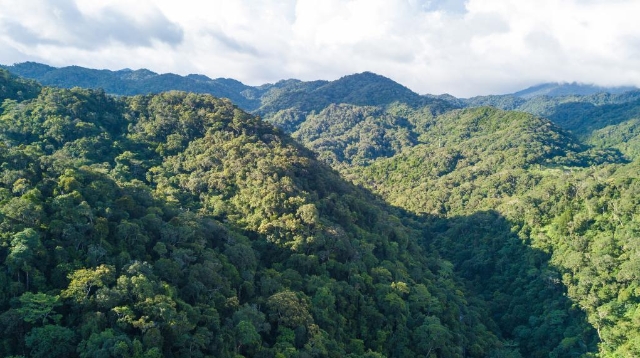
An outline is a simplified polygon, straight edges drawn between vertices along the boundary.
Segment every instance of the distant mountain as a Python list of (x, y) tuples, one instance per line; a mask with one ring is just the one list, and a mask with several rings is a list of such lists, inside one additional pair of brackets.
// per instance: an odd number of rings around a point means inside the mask
[(471, 107), (490, 106), (506, 110), (519, 110), (538, 115), (545, 115), (549, 109), (562, 103), (571, 102), (583, 102), (598, 105), (629, 102), (640, 96), (640, 89), (628, 86), (616, 87), (605, 87), (573, 82), (574, 83), (543, 83), (511, 94), (478, 96), (464, 99), (450, 97), (438, 96), (453, 104), (463, 107)]
[(117, 71), (90, 69), (78, 66), (71, 66), (59, 68), (33, 62), (26, 62), (4, 67), (8, 71), (19, 76), (36, 80), (44, 85), (66, 88), (80, 87), (95, 89), (101, 88), (109, 94), (124, 95), (143, 94), (165, 92), (171, 90), (179, 90), (197, 93), (204, 93), (211, 94), (217, 97), (228, 98), (233, 102), (244, 109), (251, 110), (259, 106), (259, 100), (249, 95), (253, 87), (247, 86), (236, 80), (220, 78), (212, 79), (202, 75), (195, 75), (181, 76), (174, 74), (158, 74), (146, 69), (135, 70), (125, 69)]
[[(511, 94), (484, 96), (462, 99), (447, 95), (420, 95), (386, 77), (369, 72), (349, 75), (334, 81), (303, 81), (291, 79), (258, 86), (248, 86), (234, 79), (223, 78), (213, 79), (198, 73), (182, 76), (174, 74), (158, 74), (146, 69), (99, 70), (73, 66), (59, 68), (33, 62), (27, 62), (3, 67), (16, 75), (37, 80), (43, 84), (68, 88), (74, 87), (101, 88), (106, 92), (119, 95), (155, 93), (176, 90), (210, 94), (230, 99), (236, 105), (278, 126), (318, 152), (329, 163), (365, 164), (380, 157), (388, 157), (415, 143), (426, 118), (434, 117), (456, 108), (489, 106), (506, 110), (517, 110), (548, 118), (563, 128), (569, 130), (588, 143), (601, 147), (612, 146), (620, 149), (631, 158), (636, 157), (636, 145), (631, 146), (626, 121), (638, 119), (640, 109), (640, 91), (631, 87), (603, 87), (574, 83), (548, 83), (535, 86)], [(599, 131), (595, 140), (589, 139), (593, 131)], [(30, 96), (28, 91), (22, 91), (23, 96)]]
[(329, 82), (324, 81), (304, 82), (290, 82), (283, 86), (276, 87), (278, 84), (264, 94), (262, 98), (262, 106), (254, 112), (288, 132), (293, 133), (300, 128), (310, 115), (323, 112), (327, 107), (343, 104), (355, 106), (374, 106), (383, 111), (400, 104), (406, 106), (409, 111), (415, 110), (426, 106), (434, 114), (442, 113), (459, 106), (447, 100), (431, 96), (422, 96), (399, 84), (386, 77), (368, 72), (341, 77), (337, 80)]
[(452, 104), (470, 108), (485, 106), (489, 106), (507, 110), (520, 111), (547, 118), (557, 125), (569, 131), (585, 143), (602, 149), (613, 148), (620, 150), (628, 159), (634, 159), (640, 157), (640, 90), (629, 87), (621, 87), (609, 88), (586, 85), (570, 84), (545, 84), (507, 95), (480, 96), (467, 99), (448, 100)]
[(542, 95), (552, 97), (572, 95), (590, 95), (598, 93), (608, 93), (617, 94), (639, 89), (636, 87), (627, 86), (615, 87), (605, 87), (581, 83), (573, 82), (571, 83), (546, 83), (530, 87), (512, 94), (514, 96), (527, 99)]
[(330, 82), (314, 91), (319, 95), (334, 103), (340, 102), (358, 105), (382, 105), (397, 102), (416, 104), (424, 100), (421, 96), (402, 85), (386, 77), (369, 72), (362, 73), (345, 76), (335, 81)]
[(440, 111), (459, 106), (450, 104), (450, 98), (441, 98), (433, 96), (422, 96), (386, 77), (369, 72), (365, 72), (346, 76), (334, 81), (303, 81), (292, 79), (280, 81), (274, 84), (267, 84), (259, 86), (248, 86), (236, 80), (224, 78), (212, 79), (204, 75), (194, 74), (183, 76), (169, 73), (159, 74), (146, 69), (133, 70), (125, 69), (116, 71), (92, 69), (76, 66), (58, 68), (34, 62), (26, 62), (8, 66), (0, 66), (15, 75), (36, 80), (45, 85), (66, 88), (80, 87), (96, 89), (100, 88), (109, 94), (126, 95), (157, 93), (173, 90), (210, 94), (217, 97), (227, 98), (244, 110), (257, 114), (268, 120), (273, 120), (286, 131), (292, 132), (303, 122), (306, 115), (313, 111), (318, 112), (330, 105), (343, 103), (355, 105), (382, 106), (396, 102), (408, 104), (414, 107), (426, 105), (435, 105)]

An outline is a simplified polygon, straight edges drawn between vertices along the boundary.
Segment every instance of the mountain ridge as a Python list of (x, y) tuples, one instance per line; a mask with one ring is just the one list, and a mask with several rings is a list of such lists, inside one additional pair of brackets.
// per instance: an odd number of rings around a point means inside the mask
[[(0, 67), (20, 76), (37, 80), (46, 85), (59, 85), (67, 88), (74, 87), (71, 81), (65, 82), (61, 80), (62, 74), (66, 74), (71, 70), (80, 71), (87, 75), (93, 72), (99, 72), (123, 79), (138, 80), (143, 80), (153, 77), (168, 75), (174, 75), (180, 78), (204, 82), (215, 82), (234, 81), (235, 85), (256, 90), (262, 90), (274, 87), (278, 87), (283, 83), (294, 81), (299, 83), (312, 82), (323, 82), (327, 84), (338, 81), (344, 81), (349, 79), (353, 76), (370, 77), (374, 76), (380, 79), (384, 79), (402, 87), (413, 95), (447, 98), (451, 100), (466, 100), (462, 98), (457, 98), (448, 94), (419, 94), (384, 76), (368, 71), (343, 76), (333, 81), (320, 80), (312, 81), (303, 81), (295, 79), (283, 79), (276, 82), (253, 86), (247, 85), (232, 78), (222, 77), (213, 79), (203, 74), (189, 74), (184, 76), (171, 73), (157, 73), (144, 68), (134, 70), (127, 68), (118, 70), (94, 69), (75, 65), (60, 67), (56, 67), (36, 62), (29, 61), (10, 65), (0, 65)], [(472, 96), (467, 99), (496, 96), (512, 96), (527, 99), (538, 96), (545, 96), (554, 97), (572, 95), (577, 95), (581, 96), (602, 93), (619, 94), (640, 89), (634, 86), (603, 86), (573, 81), (575, 82), (546, 82), (538, 84), (510, 93), (491, 95)], [(128, 89), (132, 93), (111, 92), (105, 88), (108, 93), (121, 95), (128, 94), (143, 94), (135, 92), (141, 89)], [(163, 90), (179, 89), (167, 87)]]
[(591, 95), (599, 93), (621, 94), (621, 93), (638, 90), (638, 88), (634, 86), (626, 86), (608, 87), (575, 82), (550, 82), (536, 85), (527, 88), (510, 94), (517, 97), (528, 99), (534, 97), (543, 95), (553, 97), (572, 95)]
[[(114, 172), (120, 180), (134, 179), (157, 187), (171, 201), (176, 201), (195, 213), (201, 210), (250, 230), (244, 233), (254, 239), (264, 236), (301, 254), (328, 243), (319, 236), (307, 236), (303, 223), (318, 223), (311, 207), (299, 207), (308, 200), (322, 213), (362, 239), (370, 237), (366, 228), (375, 227), (365, 203), (377, 197), (346, 192), (342, 182), (322, 180), (323, 193), (283, 202), (289, 194), (308, 192), (291, 173), (316, 172), (325, 177), (339, 174), (397, 207), (397, 221), (414, 224), (412, 237), (426, 250), (444, 258), (445, 262), (432, 262), (432, 271), (460, 278), (470, 300), (492, 320), (484, 321), (504, 342), (508, 357), (593, 356), (597, 343), (603, 356), (638, 356), (640, 330), (629, 323), (637, 319), (639, 295), (635, 285), (640, 269), (635, 262), (639, 251), (635, 234), (640, 227), (636, 214), (640, 205), (637, 171), (638, 113), (637, 92), (551, 97), (542, 95), (528, 100), (508, 95), (477, 99), (478, 108), (447, 96), (416, 96), (399, 84), (376, 74), (362, 73), (331, 82), (286, 80), (248, 92), (246, 96), (269, 95), (260, 99), (265, 118), (314, 151), (320, 160), (330, 164), (337, 173), (306, 167), (306, 159), (289, 158), (278, 143), (295, 143), (256, 117), (251, 117), (225, 101), (226, 115), (197, 110), (209, 97), (178, 92), (119, 98), (130, 111), (126, 113), (133, 142), (117, 148)], [(87, 141), (105, 142), (84, 118), (96, 118), (72, 105), (66, 115), (37, 116), (40, 110), (22, 111), (31, 102), (13, 99), (4, 102), (3, 110), (22, 115), (2, 122), (17, 139), (4, 140), (13, 152), (7, 165), (18, 165), (41, 151), (54, 149), (79, 130), (90, 135), (85, 141), (65, 143), (54, 164), (94, 158)], [(399, 251), (386, 244), (373, 248), (376, 257), (384, 253), (411, 254), (404, 247), (407, 236), (398, 231), (385, 231), (384, 237), (403, 243)], [(6, 196), (23, 194), (26, 186), (8, 172)], [(343, 240), (337, 257), (366, 259)], [(200, 140), (202, 121), (225, 119), (207, 130), (207, 141)], [(431, 336), (440, 327), (433, 319), (416, 331)], [(65, 93), (83, 93), (79, 88), (68, 92), (45, 88), (51, 102)], [(15, 143), (26, 140), (47, 140), (45, 145), (14, 147)], [(10, 84), (6, 93), (17, 96), (27, 85)], [(402, 297), (403, 285), (393, 280), (393, 294)], [(284, 295), (297, 302), (313, 295), (304, 289), (296, 298)], [(486, 348), (470, 348), (469, 353), (482, 356)], [(248, 123), (264, 129), (257, 137)], [(384, 302), (398, 302), (393, 295), (384, 295)], [(297, 147), (303, 153), (316, 163), (314, 154)], [(495, 108), (512, 104), (517, 112)], [(443, 356), (455, 356), (460, 351), (441, 351)], [(338, 187), (333, 200), (327, 198), (332, 187)], [(388, 277), (386, 271), (378, 270), (373, 277)], [(373, 336), (362, 339), (371, 350)], [(274, 339), (272, 333), (260, 332), (261, 337)], [(484, 100), (495, 101), (494, 106), (482, 106)], [(396, 348), (389, 356), (403, 356)], [(27, 168), (52, 167), (45, 163)], [(387, 92), (378, 98), (367, 95)], [(524, 113), (526, 109), (544, 116)], [(48, 111), (57, 106), (40, 106)], [(100, 119), (110, 124), (109, 115)], [(39, 120), (47, 118), (41, 129)]]

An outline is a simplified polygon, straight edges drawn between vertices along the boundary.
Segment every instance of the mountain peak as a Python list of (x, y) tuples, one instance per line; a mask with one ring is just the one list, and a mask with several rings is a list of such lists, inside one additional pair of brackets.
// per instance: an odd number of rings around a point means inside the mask
[(45, 75), (49, 72), (56, 70), (57, 68), (48, 65), (30, 61), (26, 61), (28, 62), (17, 63), (11, 66), (11, 72), (17, 72), (21, 76), (29, 78), (34, 78), (41, 77)]
[(406, 87), (384, 76), (370, 72), (363, 72), (355, 74), (344, 76), (317, 89), (317, 92), (344, 103), (350, 103), (360, 105), (375, 105), (386, 104), (398, 101), (408, 103), (416, 103), (420, 101), (420, 96)]
[(402, 87), (405, 87), (400, 84), (387, 77), (368, 71), (364, 71), (364, 72), (347, 75), (340, 78), (333, 82), (348, 82), (363, 81), (370, 82), (385, 83)]
[(205, 75), (199, 74), (190, 74), (185, 77), (187, 78), (195, 80), (204, 81), (211, 81), (212, 79)]

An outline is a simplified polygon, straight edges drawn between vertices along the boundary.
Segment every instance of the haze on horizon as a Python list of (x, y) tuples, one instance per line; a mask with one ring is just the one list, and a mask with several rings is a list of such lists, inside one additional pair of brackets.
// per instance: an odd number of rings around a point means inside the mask
[(194, 73), (237, 79), (252, 86), (290, 78), (305, 80), (333, 80), (348, 74), (370, 71), (386, 76), (422, 94), (449, 93), (459, 97), (506, 93), (544, 82), (579, 82), (607, 86), (640, 85), (640, 29), (635, 18), (640, 11), (640, 2), (632, 0), (549, 0), (532, 1), (502, 0), (276, 0), (198, 1), (142, 0), (134, 2), (123, 0), (94, 1), (90, 0), (23, 0), (19, 2), (0, 0), (0, 64), (35, 61), (58, 67), (72, 65), (116, 70), (124, 68), (147, 68), (155, 72)]

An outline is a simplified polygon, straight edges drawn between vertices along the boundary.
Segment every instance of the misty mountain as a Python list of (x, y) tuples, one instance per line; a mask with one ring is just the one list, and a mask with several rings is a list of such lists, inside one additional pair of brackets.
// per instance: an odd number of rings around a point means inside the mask
[(528, 99), (539, 96), (546, 96), (553, 97), (573, 95), (581, 96), (590, 95), (598, 93), (605, 93), (618, 94), (634, 90), (638, 90), (638, 88), (630, 86), (612, 87), (605, 87), (588, 84), (583, 84), (575, 82), (569, 83), (559, 83), (546, 83), (533, 86), (523, 90), (518, 91), (512, 94), (514, 96), (526, 99)]

